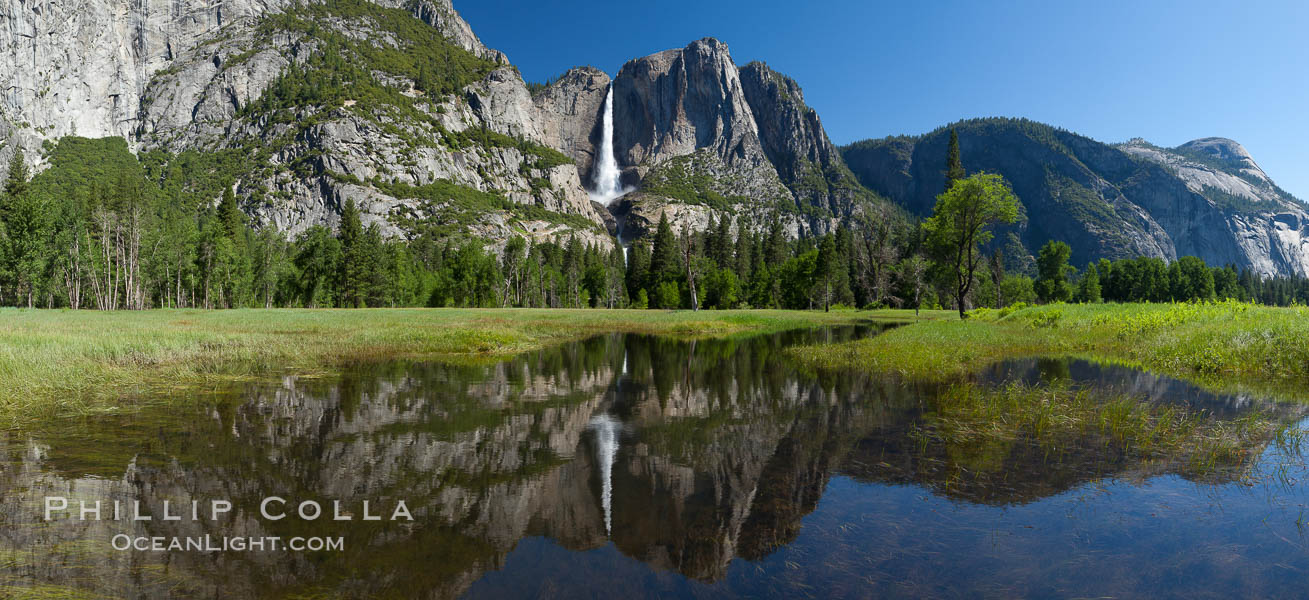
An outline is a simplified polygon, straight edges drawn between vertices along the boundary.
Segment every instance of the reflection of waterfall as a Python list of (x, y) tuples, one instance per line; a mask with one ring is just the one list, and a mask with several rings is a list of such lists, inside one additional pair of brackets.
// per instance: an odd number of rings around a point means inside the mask
[(593, 168), (593, 189), (590, 193), (591, 199), (606, 206), (610, 205), (613, 201), (631, 191), (631, 188), (623, 188), (621, 181), (621, 173), (615, 157), (613, 141), (614, 130), (613, 121), (613, 87), (611, 83), (607, 94), (602, 122), (602, 137), (600, 149), (596, 157), (596, 163)]
[(618, 431), (620, 427), (620, 422), (606, 413), (593, 418), (590, 422), (590, 426), (596, 433), (596, 453), (601, 472), (602, 490), (601, 497), (607, 535), (611, 534), (612, 514), (612, 472), (618, 448)]

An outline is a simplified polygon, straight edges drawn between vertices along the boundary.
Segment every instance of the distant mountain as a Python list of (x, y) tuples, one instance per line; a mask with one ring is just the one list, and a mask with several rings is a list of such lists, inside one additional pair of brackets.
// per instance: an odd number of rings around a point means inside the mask
[(1139, 139), (1113, 146), (1052, 126), (1021, 119), (978, 119), (957, 123), (918, 137), (897, 137), (859, 142), (841, 149), (846, 161), (861, 183), (920, 215), (928, 215), (944, 184), (944, 167), (950, 127), (959, 133), (962, 163), (969, 172), (984, 171), (999, 173), (1010, 181), (1023, 206), (1023, 220), (1007, 232), (1031, 255), (1049, 239), (1067, 241), (1074, 250), (1073, 261), (1079, 266), (1100, 257), (1119, 258), (1142, 255), (1171, 259), (1186, 255), (1197, 255), (1212, 264), (1233, 264), (1266, 275), (1309, 275), (1309, 207), (1276, 186), (1237, 142), (1220, 138), (1202, 138), (1172, 149), (1159, 148)]
[(737, 68), (725, 43), (709, 38), (627, 62), (611, 82), (606, 74), (591, 68), (572, 69), (535, 96), (538, 107), (547, 118), (545, 130), (560, 133), (555, 143), (580, 166), (588, 182), (601, 141), (600, 113), (609, 84), (614, 88), (614, 149), (625, 183), (637, 189), (612, 207), (626, 238), (639, 236), (667, 213), (676, 228), (704, 229), (711, 218), (727, 218), (760, 227), (777, 217), (792, 235), (829, 231), (844, 219), (869, 214), (869, 208), (884, 207), (884, 201), (860, 186), (827, 136), (816, 112), (804, 104), (803, 92), (796, 82), (758, 62)]

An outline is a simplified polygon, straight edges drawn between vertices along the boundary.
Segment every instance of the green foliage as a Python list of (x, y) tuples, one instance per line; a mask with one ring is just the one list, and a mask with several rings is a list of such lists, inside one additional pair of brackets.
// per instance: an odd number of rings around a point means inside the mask
[(674, 158), (663, 163), (643, 180), (641, 188), (642, 193), (666, 197), (683, 203), (704, 205), (722, 211), (733, 211), (735, 205), (750, 201), (742, 197), (726, 197), (713, 190), (714, 179), (696, 166), (697, 156), (693, 154)]
[(681, 303), (681, 296), (679, 288), (675, 282), (669, 281), (665, 281), (655, 286), (653, 297), (650, 299), (651, 307), (661, 309), (674, 309), (680, 307)]
[(1004, 301), (1011, 306), (1021, 306), (1036, 302), (1037, 298), (1034, 282), (1031, 278), (1023, 275), (1009, 275), (1002, 280), (1000, 287)]
[(1070, 277), (1075, 270), (1068, 263), (1071, 253), (1071, 249), (1066, 243), (1052, 240), (1044, 245), (1039, 252), (1037, 260), (1038, 270), (1038, 278), (1034, 284), (1038, 299), (1043, 303), (1058, 302), (1066, 302), (1072, 299), (1074, 290), (1070, 281)]
[[(273, 114), (309, 106), (339, 107), (347, 98), (371, 106), (380, 104), (411, 110), (416, 100), (402, 94), (403, 90), (380, 83), (373, 74), (377, 72), (416, 82), (415, 87), (429, 98), (458, 92), (467, 85), (480, 80), (497, 65), (493, 62), (476, 56), (433, 32), (429, 26), (404, 9), (387, 7), (364, 0), (327, 0), (291, 6), (286, 11), (263, 17), (257, 34), (266, 39), (286, 32), (312, 38), (320, 49), (287, 71), (246, 113)], [(358, 29), (361, 25), (388, 32), (398, 44), (374, 43), (367, 36), (353, 37), (344, 34), (331, 24), (336, 19), (344, 20), (347, 29)]]

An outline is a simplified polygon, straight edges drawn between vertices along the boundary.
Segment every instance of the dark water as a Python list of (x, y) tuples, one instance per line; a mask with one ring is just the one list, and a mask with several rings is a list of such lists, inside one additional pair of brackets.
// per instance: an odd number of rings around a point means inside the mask
[[(1252, 440), (1246, 454), (1204, 469), (1163, 455), (1136, 459), (1095, 438), (953, 444), (921, 435), (937, 389), (862, 375), (816, 377), (796, 369), (782, 354), (788, 344), (846, 339), (869, 331), (842, 329), (687, 343), (636, 335), (605, 336), (488, 365), (393, 364), (355, 368), (337, 377), (256, 384), (124, 414), (65, 421), (4, 435), (0, 468), (0, 585), (13, 586), (0, 596), (153, 597), (633, 598), (644, 597), (1299, 597), (1309, 595), (1303, 460), (1268, 439)], [(1136, 371), (1058, 360), (1009, 363), (980, 376), (980, 380), (1101, 388), (1194, 407), (1213, 419), (1235, 419), (1255, 410), (1288, 423), (1303, 418), (1302, 408), (1250, 398), (1222, 397)], [(330, 551), (118, 551), (112, 541), (124, 533), (130, 538), (341, 538), (343, 549)], [(112, 520), (114, 500), (126, 509), (139, 500), (152, 521)], [(269, 496), (285, 498), (287, 518), (269, 521), (258, 509)], [(327, 516), (311, 521), (293, 515), (302, 500), (319, 501)], [(102, 501), (103, 518), (78, 519), (78, 501)], [(67, 497), (71, 508), (44, 520), (46, 498)], [(208, 508), (214, 499), (231, 502), (232, 510), (213, 518)], [(330, 520), (333, 499), (352, 520)], [(414, 519), (390, 519), (401, 500)], [(181, 520), (162, 520), (165, 499)], [(380, 520), (363, 521), (365, 499)]]

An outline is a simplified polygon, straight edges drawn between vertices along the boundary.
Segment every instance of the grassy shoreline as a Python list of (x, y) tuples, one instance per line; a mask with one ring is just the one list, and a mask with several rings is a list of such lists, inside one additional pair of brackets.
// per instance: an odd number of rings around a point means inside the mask
[(696, 337), (864, 322), (913, 319), (913, 312), (887, 311), (700, 311), (485, 309), (251, 310), (163, 310), (131, 312), (2, 309), (0, 313), (0, 415), (30, 417), (52, 409), (91, 411), (112, 406), (116, 399), (281, 372), (313, 373), (329, 371), (351, 362), (397, 358), (496, 358), (605, 332), (632, 332)]
[(1124, 365), (1192, 381), (1210, 388), (1228, 390), (1237, 387), (1267, 390), (1282, 388), (1309, 381), (1309, 309), (1264, 307), (1229, 301), (1194, 304), (1143, 304), (1051, 305), (1028, 308), (1012, 312), (982, 310), (969, 320), (933, 320), (891, 330), (879, 337), (846, 343), (798, 348), (790, 352), (803, 363), (815, 369), (853, 369), (894, 374), (916, 379), (939, 381), (958, 380), (1003, 360), (1047, 356), (1067, 356)]

